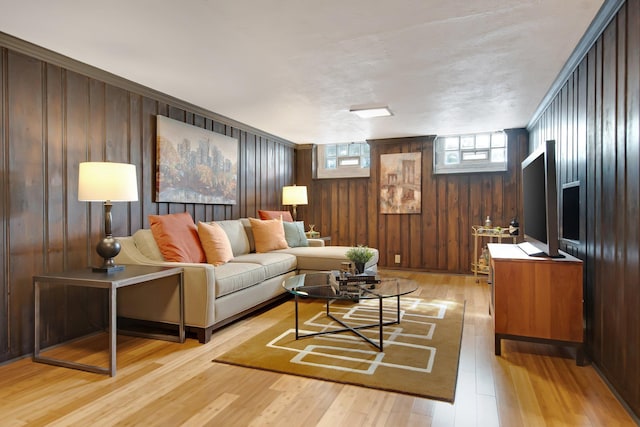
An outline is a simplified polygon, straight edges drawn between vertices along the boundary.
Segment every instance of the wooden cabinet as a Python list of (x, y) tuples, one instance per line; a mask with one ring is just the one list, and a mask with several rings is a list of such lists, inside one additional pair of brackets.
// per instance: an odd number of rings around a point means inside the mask
[(552, 258), (529, 257), (516, 244), (488, 244), (492, 273), (491, 312), (493, 316), (495, 340), (495, 355), (501, 355), (501, 339), (513, 339), (573, 346), (576, 348), (576, 363), (583, 365), (583, 339), (584, 335), (583, 314), (583, 261), (564, 253), (564, 258)]

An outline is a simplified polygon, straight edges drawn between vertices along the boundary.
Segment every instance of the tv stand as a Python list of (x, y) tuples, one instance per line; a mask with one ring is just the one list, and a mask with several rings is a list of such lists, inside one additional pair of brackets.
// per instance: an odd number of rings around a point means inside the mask
[(525, 241), (526, 242), (518, 243), (517, 245), (525, 254), (531, 257), (554, 258), (564, 258), (564, 254), (560, 253), (554, 256), (551, 256), (544, 252), (539, 250), (539, 248), (529, 242)]
[(576, 363), (580, 366), (584, 364), (583, 287), (583, 270), (582, 261), (570, 255), (563, 253), (564, 258), (541, 258), (527, 255), (516, 244), (489, 244), (490, 264), (492, 272), (491, 311), (493, 316), (495, 345), (495, 355), (501, 355), (501, 339), (520, 340), (570, 346), (576, 348)]
[(526, 241), (521, 243), (517, 244), (518, 248), (520, 248), (526, 255), (534, 257), (542, 257), (546, 256), (546, 254), (538, 249), (538, 248), (531, 243)]

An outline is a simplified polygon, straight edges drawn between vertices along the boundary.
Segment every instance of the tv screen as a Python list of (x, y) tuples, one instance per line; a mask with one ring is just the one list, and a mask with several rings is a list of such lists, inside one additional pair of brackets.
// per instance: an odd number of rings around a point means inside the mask
[[(558, 243), (559, 239), (558, 228), (557, 195), (555, 153), (555, 141), (547, 141), (543, 146), (528, 156), (522, 163), (523, 209), (523, 226), (525, 240), (529, 244), (520, 246), (530, 255), (539, 256), (560, 257)], [(531, 245), (538, 250), (530, 249)]]
[(576, 181), (562, 185), (562, 214), (561, 218), (562, 222), (561, 233), (563, 239), (575, 241), (579, 241), (580, 237), (579, 233), (580, 227), (580, 186), (579, 181)]

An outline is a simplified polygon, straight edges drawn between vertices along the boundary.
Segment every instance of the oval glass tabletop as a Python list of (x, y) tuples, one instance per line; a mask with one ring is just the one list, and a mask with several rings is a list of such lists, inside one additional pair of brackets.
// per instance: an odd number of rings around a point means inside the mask
[(418, 289), (416, 282), (397, 278), (379, 278), (379, 283), (367, 283), (355, 281), (350, 282), (344, 286), (340, 286), (336, 275), (331, 272), (312, 273), (300, 274), (289, 278), (284, 281), (282, 286), (288, 291), (296, 296), (327, 299), (345, 299), (349, 300), (358, 299), (386, 298), (399, 296), (411, 293)]

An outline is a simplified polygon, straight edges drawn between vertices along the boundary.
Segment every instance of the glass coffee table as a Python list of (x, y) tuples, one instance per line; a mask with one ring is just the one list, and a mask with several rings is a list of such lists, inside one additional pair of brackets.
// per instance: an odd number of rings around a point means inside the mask
[[(341, 276), (336, 272), (319, 272), (296, 275), (285, 280), (282, 286), (295, 297), (295, 323), (296, 339), (322, 335), (341, 333), (350, 331), (369, 343), (380, 351), (383, 351), (383, 328), (388, 325), (399, 324), (401, 319), (400, 302), (400, 297), (413, 292), (418, 288), (415, 282), (402, 279), (376, 279), (376, 283), (354, 280), (348, 283), (348, 290), (345, 286), (341, 286), (337, 279)], [(299, 315), (298, 306), (299, 298), (323, 300), (326, 302), (326, 315), (342, 326), (342, 328), (307, 334), (299, 334)], [(349, 301), (356, 303), (362, 300), (378, 300), (378, 320), (372, 323), (361, 325), (350, 325), (333, 315), (330, 310), (332, 302), (339, 301)], [(389, 321), (383, 321), (383, 301), (389, 298), (396, 298), (396, 319)], [(377, 343), (363, 334), (360, 329), (379, 328), (379, 339)]]

